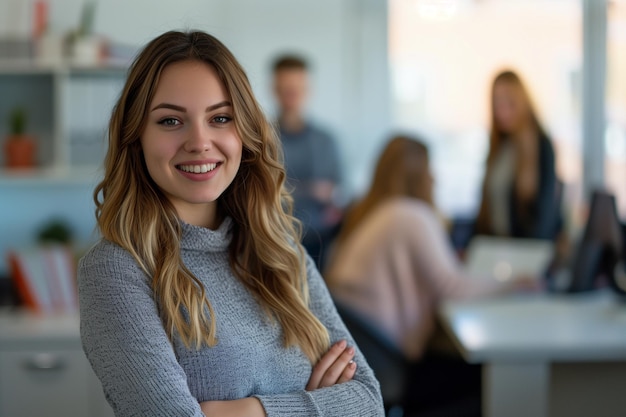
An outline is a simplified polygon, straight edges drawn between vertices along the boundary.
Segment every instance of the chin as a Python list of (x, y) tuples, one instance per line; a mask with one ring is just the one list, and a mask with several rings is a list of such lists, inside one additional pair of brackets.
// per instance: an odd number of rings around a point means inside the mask
[(175, 195), (175, 199), (176, 198), (189, 204), (206, 204), (215, 202), (222, 194), (222, 192), (207, 192), (205, 193), (196, 193), (189, 195)]
[(510, 135), (515, 133), (520, 128), (513, 122), (504, 124), (499, 128), (500, 132), (506, 135)]
[(221, 194), (217, 194), (219, 195), (196, 196), (191, 197), (187, 199), (185, 199), (185, 201), (191, 204), (205, 204), (212, 203), (216, 201), (217, 201)]

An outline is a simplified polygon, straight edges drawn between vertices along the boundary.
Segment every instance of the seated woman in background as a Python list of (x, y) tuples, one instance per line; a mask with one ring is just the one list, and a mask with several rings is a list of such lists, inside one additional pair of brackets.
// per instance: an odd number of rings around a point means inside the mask
[(318, 271), (301, 246), (297, 222), (290, 214), (291, 200), (284, 187), (285, 176), (279, 142), (253, 95), (247, 76), (231, 52), (220, 41), (203, 32), (167, 32), (149, 43), (134, 62), (111, 118), (104, 177), (95, 192), (97, 223), (103, 239), (82, 258), (78, 272), (82, 344), (116, 416), (260, 417), (265, 416), (384, 416), (378, 382), (340, 319)]
[(558, 194), (560, 193), (555, 170), (555, 156), (551, 142), (541, 125), (534, 110), (528, 93), (518, 75), (510, 71), (506, 71), (499, 74), (494, 80), (491, 93), (492, 107), (490, 144), (482, 192), (482, 200), (476, 226), (476, 234), (526, 238), (554, 239), (559, 231), (561, 220)]
[(417, 360), (422, 356), (435, 329), (435, 317), (437, 304), (443, 299), (477, 297), (503, 292), (515, 287), (517, 281), (511, 281), (507, 284), (498, 284), (496, 280), (472, 279), (462, 272), (448, 240), (445, 230), (433, 206), (433, 180), (429, 166), (427, 147), (421, 143), (407, 137), (396, 137), (388, 143), (378, 162), (371, 187), (365, 197), (348, 212), (325, 275), (329, 288), (335, 299), (361, 315), (389, 337), (402, 351), (408, 360)]

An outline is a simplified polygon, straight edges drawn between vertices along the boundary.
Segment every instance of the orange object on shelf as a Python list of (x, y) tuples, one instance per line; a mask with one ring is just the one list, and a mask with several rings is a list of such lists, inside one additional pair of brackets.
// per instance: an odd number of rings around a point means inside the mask
[(44, 34), (47, 29), (48, 23), (48, 2), (45, 0), (37, 0), (34, 4), (34, 10), (33, 35), (34, 39), (38, 39)]
[(15, 136), (7, 138), (4, 147), (6, 163), (6, 166), (10, 168), (33, 168), (36, 164), (35, 157), (37, 148), (35, 140), (32, 137), (24, 135), (20, 135), (19, 137)]

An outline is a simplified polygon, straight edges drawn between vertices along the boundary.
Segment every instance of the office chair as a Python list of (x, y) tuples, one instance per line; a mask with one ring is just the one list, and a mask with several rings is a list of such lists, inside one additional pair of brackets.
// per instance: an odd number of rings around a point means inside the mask
[(388, 417), (402, 417), (404, 413), (404, 403), (409, 380), (408, 373), (411, 367), (400, 350), (383, 334), (357, 313), (339, 302), (335, 301), (338, 312), (362, 353), (365, 357), (380, 383), (382, 396), (386, 412)]

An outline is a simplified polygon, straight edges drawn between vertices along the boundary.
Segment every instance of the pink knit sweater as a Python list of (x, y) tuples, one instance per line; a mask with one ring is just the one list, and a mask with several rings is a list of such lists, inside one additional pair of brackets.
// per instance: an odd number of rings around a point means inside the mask
[(326, 276), (329, 288), (335, 298), (360, 313), (390, 337), (405, 354), (408, 359), (418, 359), (423, 352), (434, 328), (437, 305), (441, 300), (476, 297), (496, 293), (500, 288), (495, 284), (485, 280), (476, 280), (464, 275), (450, 246), (443, 228), (431, 207), (416, 199), (403, 198), (381, 203), (347, 239), (334, 252)]

